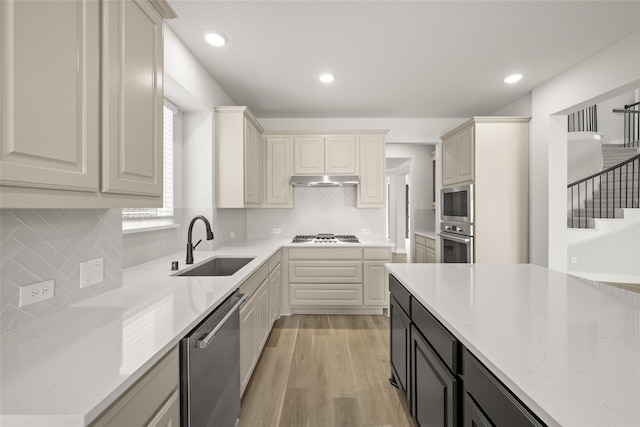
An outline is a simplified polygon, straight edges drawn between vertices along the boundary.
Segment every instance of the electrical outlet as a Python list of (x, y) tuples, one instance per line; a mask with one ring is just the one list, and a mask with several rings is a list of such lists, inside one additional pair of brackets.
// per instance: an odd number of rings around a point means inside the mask
[(79, 287), (82, 288), (90, 286), (104, 281), (104, 263), (103, 258), (100, 258), (80, 263), (80, 283)]
[(21, 307), (49, 299), (53, 298), (55, 286), (54, 280), (45, 281), (23, 286), (20, 287), (19, 298), (19, 307)]
[(281, 234), (281, 229), (279, 228), (273, 228), (273, 234)]
[(575, 256), (572, 256), (571, 259), (571, 264), (577, 264), (578, 260), (579, 259)]
[(367, 235), (370, 234), (370, 229), (362, 229), (361, 232), (363, 235)]
[(232, 231), (230, 233), (230, 238), (233, 239), (235, 238), (235, 233), (236, 232)]

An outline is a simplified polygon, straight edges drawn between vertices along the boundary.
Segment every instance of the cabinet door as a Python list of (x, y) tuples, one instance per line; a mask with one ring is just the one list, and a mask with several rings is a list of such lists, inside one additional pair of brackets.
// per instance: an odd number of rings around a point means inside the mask
[(426, 247), (422, 245), (416, 243), (415, 248), (415, 262), (418, 263), (426, 263), (427, 261)]
[(257, 297), (257, 301), (256, 301), (258, 313), (257, 340), (258, 340), (257, 349), (258, 354), (256, 358), (257, 359), (268, 337), (270, 331), (271, 321), (269, 298), (269, 282), (266, 278), (257, 291), (256, 290)]
[(364, 305), (373, 306), (387, 306), (389, 303), (388, 280), (388, 276), (385, 271), (384, 262), (380, 262), (364, 261), (363, 266), (363, 283)]
[(325, 165), (324, 148), (324, 137), (308, 136), (303, 136), (301, 137), (294, 137), (294, 174), (309, 174), (320, 175), (324, 174)]
[(456, 140), (454, 135), (452, 137), (445, 139), (442, 144), (442, 185), (444, 186), (456, 183), (457, 177), (457, 171), (456, 166), (457, 162), (456, 157)]
[(180, 409), (179, 390), (176, 390), (169, 398), (149, 423), (147, 423), (145, 427), (173, 427), (180, 426)]
[(278, 264), (274, 269), (269, 275), (269, 304), (270, 320), (269, 324), (272, 325), (279, 316), (280, 312), (282, 296), (282, 275), (281, 264)]
[(357, 189), (358, 196), (357, 201), (357, 206), (365, 208), (384, 207), (385, 203), (386, 184), (384, 137), (378, 136), (359, 137), (359, 176), (360, 182)]
[(293, 207), (292, 190), (290, 183), (293, 162), (292, 153), (292, 142), (290, 138), (286, 137), (267, 137), (265, 146), (266, 152), (266, 188), (265, 201), (267, 206)]
[(356, 138), (347, 136), (335, 136), (333, 137), (327, 137), (324, 144), (325, 156), (325, 168), (324, 172), (327, 174), (346, 175), (356, 174)]
[(428, 263), (437, 263), (436, 253), (435, 250), (430, 249), (426, 248), (428, 249), (425, 249), (425, 262)]
[(464, 419), (463, 423), (464, 427), (494, 427), (494, 425), (483, 413), (468, 394), (465, 393), (464, 398), (464, 413), (463, 417)]
[(408, 392), (409, 380), (409, 351), (410, 327), (411, 321), (392, 294), (390, 301), (390, 358), (392, 375), (395, 379), (398, 386), (406, 396)]
[(99, 3), (94, 1), (0, 1), (0, 91), (1, 97), (0, 118), (0, 185), (96, 192), (99, 190), (99, 160), (100, 132), (99, 128), (100, 50)]
[(163, 18), (150, 2), (137, 0), (133, 1), (102, 1), (102, 59), (103, 63), (102, 84), (102, 191), (108, 193), (157, 196), (162, 196), (163, 186), (163, 40), (162, 32)]
[(457, 425), (457, 404), (456, 400), (457, 392), (457, 379), (442, 362), (418, 330), (412, 324), (411, 329), (411, 350), (410, 355), (411, 367), (410, 372), (411, 382), (409, 396), (410, 405), (412, 414), (418, 426), (432, 426), (453, 427)]
[(243, 392), (248, 383), (257, 360), (258, 350), (257, 327), (258, 317), (256, 303), (256, 296), (255, 294), (244, 302), (240, 309), (240, 371), (241, 391)]
[(260, 204), (262, 200), (263, 168), (263, 149), (262, 138), (254, 125), (249, 120), (245, 119), (244, 144), (244, 169), (245, 173), (244, 186), (244, 201), (248, 204)]
[(456, 182), (460, 183), (474, 180), (474, 148), (473, 127), (469, 127), (456, 136)]

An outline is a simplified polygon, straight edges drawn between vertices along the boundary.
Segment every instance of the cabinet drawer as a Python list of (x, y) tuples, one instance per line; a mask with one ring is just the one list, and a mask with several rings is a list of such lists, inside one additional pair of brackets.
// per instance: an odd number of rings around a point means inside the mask
[(268, 263), (265, 263), (248, 279), (240, 286), (240, 292), (250, 297), (267, 278), (269, 271), (269, 267)]
[(465, 391), (469, 394), (487, 416), (493, 425), (502, 426), (540, 427), (544, 425), (491, 373), (466, 349), (463, 356), (464, 380)]
[(364, 260), (376, 260), (391, 261), (391, 248), (387, 247), (382, 248), (364, 248)]
[(352, 259), (362, 260), (362, 248), (345, 247), (347, 248), (289, 248), (289, 259), (292, 260), (298, 259), (302, 260), (306, 259), (313, 260), (321, 260), (325, 259), (328, 260), (335, 259), (339, 260)]
[(362, 261), (333, 261), (289, 261), (289, 283), (362, 283)]
[(424, 246), (426, 246), (426, 242), (427, 238), (423, 236), (415, 234), (415, 243)]
[(346, 284), (340, 285), (331, 285), (291, 284), (289, 295), (291, 306), (362, 306), (362, 285), (350, 285)]
[(410, 307), (410, 303), (411, 295), (407, 289), (394, 277), (391, 274), (389, 277), (389, 289), (392, 296), (396, 299), (398, 303), (407, 314), (411, 315)]
[(458, 343), (454, 336), (427, 310), (415, 299), (415, 298), (411, 297), (411, 315), (413, 322), (421, 333), (423, 334), (440, 357), (453, 372), (457, 372), (458, 366)]
[(271, 256), (271, 257), (268, 262), (269, 266), (269, 272), (273, 271), (281, 261), (281, 251), (279, 250), (278, 252)]

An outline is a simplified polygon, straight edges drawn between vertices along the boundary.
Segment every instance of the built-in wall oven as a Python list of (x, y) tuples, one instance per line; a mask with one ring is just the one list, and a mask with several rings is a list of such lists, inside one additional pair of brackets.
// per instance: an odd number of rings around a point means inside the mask
[(448, 222), (441, 222), (441, 231), (439, 235), (441, 239), (441, 258), (443, 263), (474, 263), (473, 224), (468, 223)]
[(441, 189), (441, 218), (443, 221), (474, 224), (474, 188), (473, 183), (461, 186)]

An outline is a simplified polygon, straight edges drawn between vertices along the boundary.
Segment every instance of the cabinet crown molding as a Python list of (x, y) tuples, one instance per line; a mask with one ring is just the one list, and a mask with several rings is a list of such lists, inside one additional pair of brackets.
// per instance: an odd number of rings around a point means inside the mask
[(473, 117), (469, 120), (463, 123), (445, 134), (441, 136), (441, 140), (443, 140), (462, 129), (469, 126), (471, 124), (494, 123), (527, 123), (531, 121), (531, 117), (519, 116), (476, 116), (478, 117)]
[(148, 0), (158, 12), (162, 15), (164, 19), (174, 19), (178, 18), (178, 16), (173, 9), (166, 0)]

